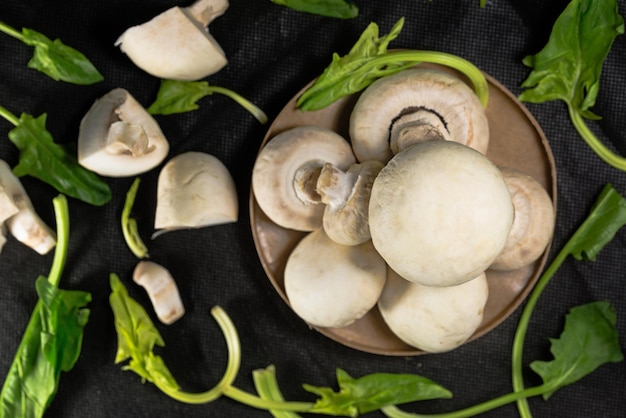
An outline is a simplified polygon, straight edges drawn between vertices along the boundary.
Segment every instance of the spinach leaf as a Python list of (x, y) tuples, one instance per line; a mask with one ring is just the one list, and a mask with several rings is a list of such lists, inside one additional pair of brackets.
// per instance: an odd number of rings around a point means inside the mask
[(103, 80), (103, 77), (91, 62), (80, 52), (75, 49), (64, 44), (58, 39), (53, 41), (44, 35), (31, 29), (23, 28), (21, 33), (3, 22), (0, 22), (0, 31), (1, 31), (21, 41), (27, 45), (34, 47), (34, 53), (31, 59), (28, 63), (28, 67), (40, 71), (56, 81), (60, 80), (70, 83), (84, 85), (92, 84)]
[(545, 384), (555, 388), (542, 395), (546, 400), (558, 389), (575, 382), (605, 363), (622, 361), (624, 357), (621, 351), (618, 335), (615, 331), (616, 316), (614, 307), (607, 302), (601, 301), (573, 308), (567, 316), (564, 330), (559, 339), (551, 339), (551, 352), (555, 359), (549, 362), (537, 361), (530, 364), (531, 369), (541, 376)]
[(358, 7), (350, 1), (344, 0), (272, 0), (273, 3), (285, 6), (298, 11), (329, 17), (345, 19), (349, 19), (358, 16)]
[(50, 132), (45, 128), (47, 114), (43, 114), (36, 118), (24, 113), (18, 118), (0, 105), (0, 115), (16, 126), (9, 133), (9, 138), (17, 147), (20, 151), (20, 159), (18, 165), (12, 169), (17, 177), (31, 175), (49, 184), (61, 193), (93, 205), (102, 206), (111, 199), (112, 195), (108, 185), (96, 174), (79, 165), (76, 159), (67, 152), (59, 145), (55, 143)]
[(581, 136), (600, 158), (615, 168), (626, 170), (626, 159), (612, 152), (599, 140), (585, 124), (584, 119), (600, 119), (591, 109), (595, 103), (600, 87), (600, 77), (604, 61), (616, 37), (624, 32), (624, 22), (619, 13), (616, 0), (597, 1), (593, 0), (572, 0), (555, 22), (548, 42), (539, 53), (524, 58), (523, 63), (533, 69), (528, 77), (520, 86), (526, 89), (519, 96), (520, 100), (532, 103), (541, 103), (554, 100), (561, 100), (566, 103), (571, 121)]

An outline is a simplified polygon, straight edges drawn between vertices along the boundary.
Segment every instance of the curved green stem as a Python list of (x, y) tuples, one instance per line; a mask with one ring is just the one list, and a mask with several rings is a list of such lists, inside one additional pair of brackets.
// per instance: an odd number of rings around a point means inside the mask
[(0, 106), (0, 116), (1, 116), (6, 120), (12, 124), (12, 125), (17, 126), (19, 122), (19, 118), (2, 106)]
[(53, 286), (58, 287), (65, 264), (67, 255), (69, 236), (69, 215), (67, 199), (64, 195), (59, 195), (53, 199), (53, 204), (55, 215), (57, 240), (52, 265), (48, 276), (48, 280)]
[[(253, 373), (253, 378), (255, 387), (261, 398), (280, 402), (284, 402), (285, 400), (278, 386), (275, 373), (275, 367), (271, 365), (265, 369), (255, 370)], [(276, 418), (300, 418), (300, 415), (292, 411), (270, 410), (269, 412)]]
[(5, 33), (23, 42), (24, 40), (23, 36), (20, 32), (8, 25), (3, 22), (0, 21), (0, 31)]
[(222, 94), (230, 98), (246, 109), (250, 113), (262, 124), (265, 124), (268, 120), (267, 115), (258, 107), (237, 93), (229, 89), (223, 87), (215, 86), (210, 85), (209, 88), (212, 92)]
[(146, 246), (143, 242), (139, 234), (136, 220), (130, 217), (140, 182), (140, 178), (136, 178), (127, 193), (125, 202), (121, 216), (121, 226), (124, 238), (129, 248), (137, 258), (143, 258), (149, 257), (148, 250)]
[(568, 112), (572, 122), (577, 131), (593, 151), (605, 162), (615, 168), (626, 171), (626, 158), (623, 157), (616, 154), (607, 148), (595, 135), (586, 124), (581, 114), (572, 106), (568, 104)]

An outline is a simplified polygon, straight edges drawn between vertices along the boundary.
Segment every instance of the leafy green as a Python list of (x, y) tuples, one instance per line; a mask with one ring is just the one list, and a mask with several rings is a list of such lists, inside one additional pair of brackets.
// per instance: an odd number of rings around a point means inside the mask
[(126, 243), (135, 256), (139, 258), (144, 258), (149, 257), (148, 250), (139, 233), (136, 219), (130, 217), (140, 183), (140, 178), (136, 178), (127, 193), (125, 202), (121, 216), (121, 226)]
[(80, 354), (84, 328), (88, 321), (89, 311), (85, 307), (92, 298), (89, 292), (61, 290), (58, 286), (67, 254), (67, 242), (69, 234), (69, 225), (67, 203), (65, 196), (61, 195), (53, 200), (57, 222), (57, 243), (52, 267), (48, 278), (41, 276), (36, 280), (36, 290), (39, 297), (0, 393), (0, 417), (41, 417), (52, 401), (57, 391), (61, 372), (66, 372), (72, 369)]
[(572, 309), (566, 318), (565, 328), (559, 339), (551, 339), (551, 352), (555, 359), (549, 362), (537, 361), (530, 364), (531, 369), (541, 376), (544, 382), (555, 388), (551, 391), (545, 392), (543, 396), (546, 401), (554, 391), (560, 388), (573, 383), (592, 372), (598, 367), (609, 362), (618, 362), (623, 360), (618, 336), (615, 332), (616, 316), (614, 307), (607, 302), (601, 301), (577, 307)]
[(359, 9), (353, 2), (345, 0), (272, 0), (273, 3), (291, 8), (298, 11), (329, 17), (345, 19), (349, 19), (358, 16)]
[(398, 36), (404, 24), (404, 18), (400, 18), (392, 28), (389, 34), (380, 38), (377, 24), (371, 22), (347, 55), (341, 56), (333, 54), (332, 61), (315, 82), (298, 98), (296, 103), (297, 107), (304, 111), (319, 110), (342, 98), (361, 91), (378, 79), (398, 72), (424, 62), (445, 65), (460, 71), (469, 79), (483, 105), (487, 106), (488, 96), (488, 84), (482, 72), (471, 63), (457, 56), (441, 52), (409, 50), (387, 51), (388, 44)]
[(263, 124), (267, 122), (267, 117), (262, 110), (238, 94), (231, 90), (217, 86), (211, 86), (205, 81), (162, 80), (158, 91), (156, 100), (148, 107), (147, 111), (151, 114), (159, 114), (166, 115), (178, 113), (182, 113), (198, 109), (197, 101), (205, 97), (214, 93), (222, 94), (231, 98), (251, 113), (259, 122)]
[(22, 112), (19, 119), (0, 105), (0, 115), (10, 122), (15, 126), (9, 133), (9, 138), (17, 147), (20, 151), (20, 159), (18, 165), (12, 169), (17, 177), (30, 175), (49, 184), (62, 194), (78, 199), (90, 204), (99, 206), (107, 203), (112, 197), (109, 187), (99, 176), (79, 165), (76, 159), (69, 154), (64, 148), (54, 142), (52, 136), (45, 126), (47, 115), (43, 114), (36, 118)]
[(597, 1), (593, 0), (572, 0), (555, 22), (549, 40), (542, 50), (535, 55), (525, 57), (523, 63), (533, 69), (521, 86), (526, 89), (519, 96), (520, 100), (532, 103), (541, 103), (554, 100), (561, 100), (566, 103), (571, 121), (581, 136), (600, 158), (615, 168), (626, 170), (626, 159), (612, 152), (586, 126), (584, 119), (600, 119), (591, 109), (595, 103), (600, 87), (600, 78), (603, 64), (616, 37), (624, 32), (624, 22), (619, 12), (616, 0)]
[(40, 71), (56, 81), (60, 80), (70, 83), (84, 85), (92, 84), (103, 80), (103, 77), (91, 62), (80, 52), (75, 49), (64, 44), (58, 39), (53, 41), (44, 35), (31, 29), (23, 28), (21, 33), (3, 22), (0, 22), (0, 31), (1, 31), (21, 41), (27, 45), (34, 47), (34, 53), (31, 59), (28, 63), (28, 67)]

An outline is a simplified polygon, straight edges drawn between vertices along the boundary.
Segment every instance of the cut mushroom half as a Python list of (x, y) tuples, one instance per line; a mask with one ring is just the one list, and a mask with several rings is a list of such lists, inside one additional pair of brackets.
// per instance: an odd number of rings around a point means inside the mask
[(514, 219), (511, 230), (503, 250), (494, 261), (490, 268), (497, 270), (514, 270), (535, 262), (545, 251), (553, 235), (555, 224), (555, 215), (554, 206), (550, 197), (544, 187), (534, 178), (517, 170), (509, 168), (502, 168), (501, 171), (511, 194), (514, 207)]
[(154, 225), (156, 232), (154, 237), (164, 232), (179, 229), (199, 228), (209, 226), (236, 222), (238, 218), (238, 202), (237, 193), (234, 181), (227, 167), (216, 157), (210, 154), (190, 151), (174, 157), (165, 164), (159, 175), (157, 187), (157, 204)]
[(402, 71), (393, 75), (381, 78), (368, 87), (359, 98), (352, 111), (350, 119), (350, 136), (355, 155), (359, 161), (376, 160), (385, 163), (395, 154), (415, 143), (432, 140), (447, 140), (454, 141), (473, 148), (485, 154), (489, 143), (489, 129), (485, 110), (473, 90), (461, 80), (450, 74), (435, 69), (415, 68)]
[(169, 144), (155, 119), (147, 112), (127, 90), (117, 87), (95, 102), (83, 118), (80, 125), (78, 141), (78, 162), (84, 167), (104, 176), (115, 177), (127, 177), (137, 175), (150, 170), (162, 162), (166, 157), (169, 151)]
[(160, 321), (165, 324), (172, 324), (183, 316), (185, 312), (184, 306), (176, 283), (171, 274), (166, 268), (154, 262), (148, 261), (140, 261), (136, 266), (133, 272), (133, 281), (145, 289), (150, 299), (156, 314)]
[(115, 43), (138, 67), (152, 75), (163, 79), (186, 80), (197, 80), (217, 72), (227, 64), (227, 59), (223, 50), (208, 30), (208, 24), (226, 11), (229, 5), (228, 0), (198, 0), (188, 7), (173, 7), (156, 16), (152, 20), (128, 29), (119, 37)]
[(340, 135), (328, 129), (314, 126), (300, 126), (282, 132), (271, 138), (259, 152), (252, 172), (252, 185), (254, 196), (261, 210), (275, 223), (284, 228), (302, 231), (310, 231), (322, 227), (322, 220), (325, 207), (316, 189), (318, 177), (325, 163), (329, 163), (341, 170), (346, 170), (356, 161), (349, 143)]
[(347, 326), (363, 316), (377, 303), (386, 279), (386, 265), (369, 241), (355, 246), (343, 246), (331, 240), (321, 228), (306, 235), (288, 257), (284, 275), (286, 293), (290, 306), (299, 317), (312, 326), (336, 328)]

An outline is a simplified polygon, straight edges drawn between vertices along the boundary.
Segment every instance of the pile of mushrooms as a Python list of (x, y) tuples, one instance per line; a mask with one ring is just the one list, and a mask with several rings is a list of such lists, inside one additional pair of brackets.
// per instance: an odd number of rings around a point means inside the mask
[(554, 229), (554, 208), (547, 192), (537, 180), (521, 172), (497, 166), (485, 156), (490, 142), (486, 112), (471, 88), (451, 74), (434, 69), (408, 69), (376, 81), (359, 96), (350, 116), (349, 140), (325, 128), (299, 125), (271, 137), (260, 151), (252, 172), (252, 190), (259, 207), (272, 222), (284, 228), (308, 232), (288, 256), (284, 274), (285, 293), (291, 307), (304, 321), (315, 327), (342, 327), (352, 323), (377, 306), (387, 326), (401, 341), (426, 352), (450, 351), (467, 341), (481, 325), (489, 291), (485, 272), (489, 269), (514, 270), (535, 262), (547, 248)]

